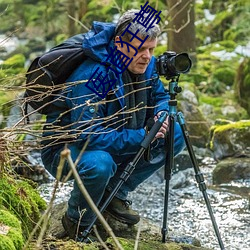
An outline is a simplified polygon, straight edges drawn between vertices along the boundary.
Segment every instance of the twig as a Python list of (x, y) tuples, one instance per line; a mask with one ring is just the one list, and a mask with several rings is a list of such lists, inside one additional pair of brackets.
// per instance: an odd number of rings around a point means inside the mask
[(77, 183), (80, 190), (84, 196), (90, 207), (95, 213), (107, 232), (113, 239), (115, 244), (119, 250), (124, 250), (122, 246), (120, 244), (118, 240), (114, 234), (111, 228), (106, 221), (96, 206), (85, 187), (76, 169), (73, 161), (71, 157), (71, 154), (69, 149), (64, 149), (61, 153), (61, 157), (67, 159), (70, 167), (73, 173), (74, 178)]
[(107, 246), (100, 236), (96, 227), (96, 225), (94, 225), (93, 228), (95, 234), (101, 244), (104, 248), (104, 249), (109, 250), (108, 246)]
[(141, 219), (139, 222), (138, 229), (135, 241), (134, 250), (137, 250), (138, 248), (139, 242), (139, 238), (141, 230), (141, 223), (142, 225)]
[(86, 26), (81, 22), (72, 16), (70, 15), (68, 15), (69, 18), (73, 20), (77, 23), (81, 25), (79, 26), (81, 26), (88, 31), (89, 31), (89, 28)]
[(55, 197), (56, 191), (58, 187), (60, 178), (61, 178), (62, 170), (66, 159), (62, 157), (61, 156), (60, 161), (57, 170), (56, 180), (52, 195), (48, 206), (46, 210), (42, 216), (29, 236), (29, 237), (23, 249), (24, 250), (28, 248), (30, 242), (38, 229), (42, 223), (43, 222), (42, 228), (37, 241), (37, 247), (40, 247), (42, 242), (43, 237), (45, 233), (49, 219), (51, 215), (51, 212), (54, 200), (55, 200)]

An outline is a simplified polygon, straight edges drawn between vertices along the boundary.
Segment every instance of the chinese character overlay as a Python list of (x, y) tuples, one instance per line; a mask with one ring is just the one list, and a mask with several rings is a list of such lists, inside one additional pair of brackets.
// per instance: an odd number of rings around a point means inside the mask
[(134, 55), (132, 56), (136, 56), (137, 54), (137, 49), (133, 46), (127, 42), (123, 41), (120, 35), (119, 38), (121, 40), (114, 42), (118, 44), (118, 43), (122, 45), (121, 46), (122, 48), (124, 44), (127, 45), (127, 50), (129, 54), (130, 50), (129, 47), (134, 48), (132, 49), (136, 51)]
[[(154, 23), (158, 24), (159, 23), (161, 19), (160, 17), (161, 11), (156, 15), (157, 11), (149, 5), (148, 6), (148, 2), (147, 1), (143, 7), (141, 4), (141, 9), (139, 13), (135, 13), (136, 17), (133, 20), (134, 23), (136, 21), (144, 27), (147, 28), (146, 31), (154, 27)], [(144, 14), (147, 14), (146, 18), (145, 16), (144, 18)], [(153, 16), (155, 18), (152, 20)]]
[[(103, 65), (108, 65), (107, 71), (112, 70), (116, 75), (121, 74), (125, 71), (133, 60), (133, 57), (137, 55), (138, 51), (135, 47), (127, 42), (123, 41), (121, 37), (127, 32), (132, 36), (129, 42), (132, 42), (134, 38), (140, 41), (141, 43), (138, 48), (139, 50), (149, 36), (148, 34), (144, 39), (136, 35), (139, 33), (139, 28), (134, 34), (130, 29), (131, 23), (130, 23), (119, 38), (121, 40), (114, 42), (121, 45), (122, 49), (126, 44), (128, 53), (130, 53), (130, 49), (133, 49), (135, 52), (131, 58), (119, 50), (118, 51), (116, 45), (114, 48), (110, 48), (111, 50), (110, 54), (107, 56), (106, 61), (101, 63)], [(103, 78), (102, 72), (98, 72), (99, 70), (99, 66), (92, 75), (86, 84), (86, 87), (93, 91), (96, 94), (102, 98), (104, 98), (114, 85), (116, 81), (116, 79), (109, 80), (106, 74)], [(141, 4), (141, 9), (139, 13), (135, 13), (136, 17), (132, 20), (140, 24), (144, 27), (147, 28), (146, 31), (154, 27), (154, 23), (158, 24), (161, 19), (160, 17), (161, 11), (156, 14), (158, 12), (147, 3), (143, 7)], [(148, 15), (144, 18), (144, 13)], [(92, 82), (92, 85), (89, 84)]]
[(135, 38), (140, 41), (141, 41), (141, 43), (139, 47), (138, 48), (139, 50), (149, 36), (148, 34), (144, 39), (144, 40), (137, 36), (137, 35), (139, 31), (139, 30), (138, 28), (135, 34), (129, 30), (129, 29), (131, 25), (131, 22), (126, 28), (122, 34), (122, 36), (127, 32), (131, 34), (132, 36), (130, 40), (130, 42)]
[[(112, 63), (107, 67), (108, 71), (109, 69), (113, 71), (116, 75), (123, 73), (127, 68), (132, 61), (133, 59), (134, 58), (130, 58), (126, 55), (120, 51), (115, 49), (118, 47), (114, 47), (111, 52), (107, 58), (106, 60), (108, 60), (110, 57), (109, 63)], [(102, 64), (103, 65), (108, 65), (104, 62), (100, 64)], [(116, 67), (112, 67), (111, 64), (114, 66)]]
[[(108, 75), (105, 75), (103, 78), (102, 72), (98, 72), (99, 70), (99, 66), (92, 75), (86, 84), (87, 89), (88, 88), (100, 97), (103, 98), (104, 98), (114, 85), (116, 81), (116, 79), (112, 79), (112, 80), (107, 79)], [(92, 81), (93, 86), (94, 87), (90, 86), (90, 85)]]

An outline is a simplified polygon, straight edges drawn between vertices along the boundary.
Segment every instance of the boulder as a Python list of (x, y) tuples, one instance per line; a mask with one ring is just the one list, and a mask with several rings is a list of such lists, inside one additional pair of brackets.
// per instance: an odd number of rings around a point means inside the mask
[(213, 152), (215, 160), (220, 160), (227, 157), (240, 157), (238, 156), (250, 157), (250, 120), (244, 120), (236, 122), (229, 122), (223, 125), (217, 124), (212, 127), (210, 135), (211, 137), (209, 147)]
[(229, 157), (219, 162), (216, 166), (213, 172), (213, 183), (216, 184), (227, 183), (234, 180), (245, 179), (250, 179), (250, 158), (243, 157), (239, 158), (233, 158)]

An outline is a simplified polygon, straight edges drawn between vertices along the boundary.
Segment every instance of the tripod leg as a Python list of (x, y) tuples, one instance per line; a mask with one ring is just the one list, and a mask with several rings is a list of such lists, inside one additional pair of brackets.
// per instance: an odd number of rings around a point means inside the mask
[(163, 221), (162, 232), (162, 242), (165, 243), (166, 241), (166, 237), (168, 230), (167, 226), (168, 214), (168, 208), (169, 192), (169, 188), (170, 180), (172, 175), (172, 171), (174, 163), (174, 124), (175, 120), (174, 116), (170, 114), (168, 120), (169, 118), (169, 131), (166, 140), (166, 144), (167, 152), (165, 166), (165, 188), (164, 207)]
[(183, 114), (180, 112), (178, 112), (177, 115), (178, 120), (184, 137), (189, 155), (194, 168), (196, 180), (199, 186), (199, 188), (202, 193), (208, 210), (213, 226), (215, 232), (220, 246), (221, 250), (224, 250), (225, 248), (223, 244), (219, 230), (213, 213), (212, 209), (206, 190), (206, 184), (205, 184), (203, 175), (200, 170), (198, 164), (197, 160), (194, 153), (190, 140), (188, 131), (187, 130)]

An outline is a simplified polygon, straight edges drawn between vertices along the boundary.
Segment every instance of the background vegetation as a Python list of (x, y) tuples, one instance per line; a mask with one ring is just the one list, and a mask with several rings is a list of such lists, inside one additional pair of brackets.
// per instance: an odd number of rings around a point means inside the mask
[[(146, 1), (104, 0), (0, 0), (0, 127), (1, 131), (0, 150), (0, 189), (0, 217), (6, 219), (6, 210), (15, 202), (19, 204), (20, 210), (11, 211), (17, 217), (27, 213), (30, 221), (26, 221), (25, 235), (12, 237), (14, 243), (9, 243), (9, 239), (6, 239), (6, 244), (22, 245), (34, 225), (32, 222), (37, 221), (39, 216), (39, 210), (45, 209), (45, 204), (37, 198), (37, 194), (30, 194), (29, 187), (21, 182), (6, 177), (9, 172), (9, 167), (20, 163), (25, 164), (26, 155), (30, 148), (36, 148), (34, 141), (29, 142), (26, 136), (29, 126), (22, 130), (12, 124), (23, 122), (22, 117), (17, 117), (15, 121), (9, 119), (11, 108), (15, 106), (17, 101), (25, 89), (25, 73), (30, 62), (37, 56), (71, 36), (89, 30), (94, 20), (106, 22), (115, 22), (124, 11), (144, 5)], [(206, 119), (213, 123), (217, 118), (224, 118), (234, 121), (249, 119), (250, 113), (250, 42), (250, 4), (249, 0), (177, 0), (150, 0), (149, 4), (158, 11), (162, 11), (160, 24), (162, 31), (155, 53), (155, 57), (168, 50), (190, 53), (193, 63), (193, 67), (188, 75), (181, 75), (180, 84), (194, 93), (197, 98), (199, 107)], [(30, 125), (33, 131), (41, 132), (41, 125), (39, 121)], [(14, 229), (20, 231), (19, 221), (13, 224), (4, 223)], [(12, 198), (20, 193), (21, 200)], [(167, 81), (162, 79), (167, 86)], [(23, 144), (24, 137), (27, 141)], [(4, 152), (8, 152), (7, 157)], [(32, 202), (29, 197), (33, 198)]]
[[(194, 63), (192, 70), (187, 76), (182, 76), (180, 81), (187, 81), (195, 84), (200, 94), (199, 102), (213, 105), (215, 113), (220, 116), (219, 107), (234, 103), (241, 105), (245, 110), (239, 109), (239, 113), (228, 118), (236, 120), (249, 117), (250, 111), (246, 95), (250, 92), (249, 61), (249, 43), (250, 31), (249, 27), (250, 17), (250, 3), (246, 0), (236, 1), (232, 0), (224, 1), (218, 0), (190, 1), (175, 1), (153, 0), (148, 3), (157, 10), (161, 10), (161, 23), (162, 33), (155, 53), (156, 57), (168, 49), (178, 52), (188, 52)], [(5, 35), (5, 39), (0, 40), (0, 54), (1, 64), (0, 79), (1, 91), (1, 105), (18, 93), (15, 91), (6, 95), (5, 86), (23, 86), (25, 79), (24, 74), (30, 61), (37, 55), (75, 34), (87, 31), (94, 20), (111, 22), (115, 22), (124, 11), (131, 8), (140, 8), (140, 5), (145, 5), (144, 1), (105, 0), (100, 1), (94, 0), (37, 0), (0, 0), (1, 26), (0, 33)], [(17, 37), (19, 42), (14, 50), (7, 52), (4, 45)], [(6, 110), (3, 106), (2, 111), (6, 116)]]

